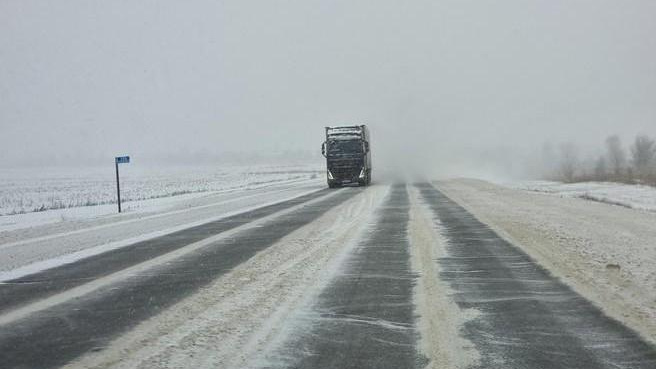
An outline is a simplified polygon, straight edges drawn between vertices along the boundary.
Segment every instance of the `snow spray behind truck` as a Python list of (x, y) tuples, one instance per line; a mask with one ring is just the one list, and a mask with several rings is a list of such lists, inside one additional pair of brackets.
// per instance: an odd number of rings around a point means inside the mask
[(371, 184), (371, 163), (370, 136), (368, 128), (364, 125), (354, 126), (326, 127), (326, 139), (322, 146), (322, 154), (326, 157), (327, 165), (327, 183), (330, 188), (338, 187), (345, 184), (358, 184), (362, 186)]

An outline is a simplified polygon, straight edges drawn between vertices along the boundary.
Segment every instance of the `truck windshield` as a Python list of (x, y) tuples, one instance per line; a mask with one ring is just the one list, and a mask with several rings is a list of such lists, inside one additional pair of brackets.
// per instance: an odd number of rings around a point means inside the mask
[(363, 146), (361, 140), (334, 140), (328, 142), (327, 155), (330, 156), (339, 156), (346, 155), (363, 154)]

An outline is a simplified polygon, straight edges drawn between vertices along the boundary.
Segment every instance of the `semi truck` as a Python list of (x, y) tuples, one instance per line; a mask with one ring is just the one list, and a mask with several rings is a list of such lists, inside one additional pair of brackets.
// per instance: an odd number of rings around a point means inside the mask
[(322, 154), (326, 158), (327, 168), (327, 183), (330, 188), (339, 187), (345, 185), (357, 184), (361, 186), (365, 186), (370, 184), (372, 175), (370, 134), (366, 125), (350, 126), (325, 127), (325, 140), (322, 146)]

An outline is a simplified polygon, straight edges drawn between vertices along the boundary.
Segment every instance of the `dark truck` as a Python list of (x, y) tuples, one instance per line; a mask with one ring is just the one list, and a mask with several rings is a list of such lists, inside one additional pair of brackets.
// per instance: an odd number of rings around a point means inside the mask
[(327, 183), (330, 188), (338, 187), (345, 184), (358, 184), (362, 186), (370, 185), (371, 179), (371, 163), (370, 136), (368, 128), (364, 125), (357, 126), (326, 127), (326, 140), (322, 146), (322, 154), (327, 158)]

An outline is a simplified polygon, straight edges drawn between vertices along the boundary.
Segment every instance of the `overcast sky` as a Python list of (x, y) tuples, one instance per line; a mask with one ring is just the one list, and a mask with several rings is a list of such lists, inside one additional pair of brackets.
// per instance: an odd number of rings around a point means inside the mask
[(610, 133), (622, 133), (627, 141), (639, 133), (656, 134), (656, 0), (639, 0), (369, 1), (180, 1), (0, 0), (0, 166), (35, 160), (49, 165), (55, 159), (112, 157), (116, 154), (158, 155), (165, 153), (285, 150), (319, 150), (325, 125), (364, 123), (371, 125), (373, 150), (379, 149), (378, 166), (387, 154), (444, 163), (469, 151), (484, 152), (489, 149), (523, 150), (540, 147), (544, 141), (576, 141), (584, 145), (600, 142)]

